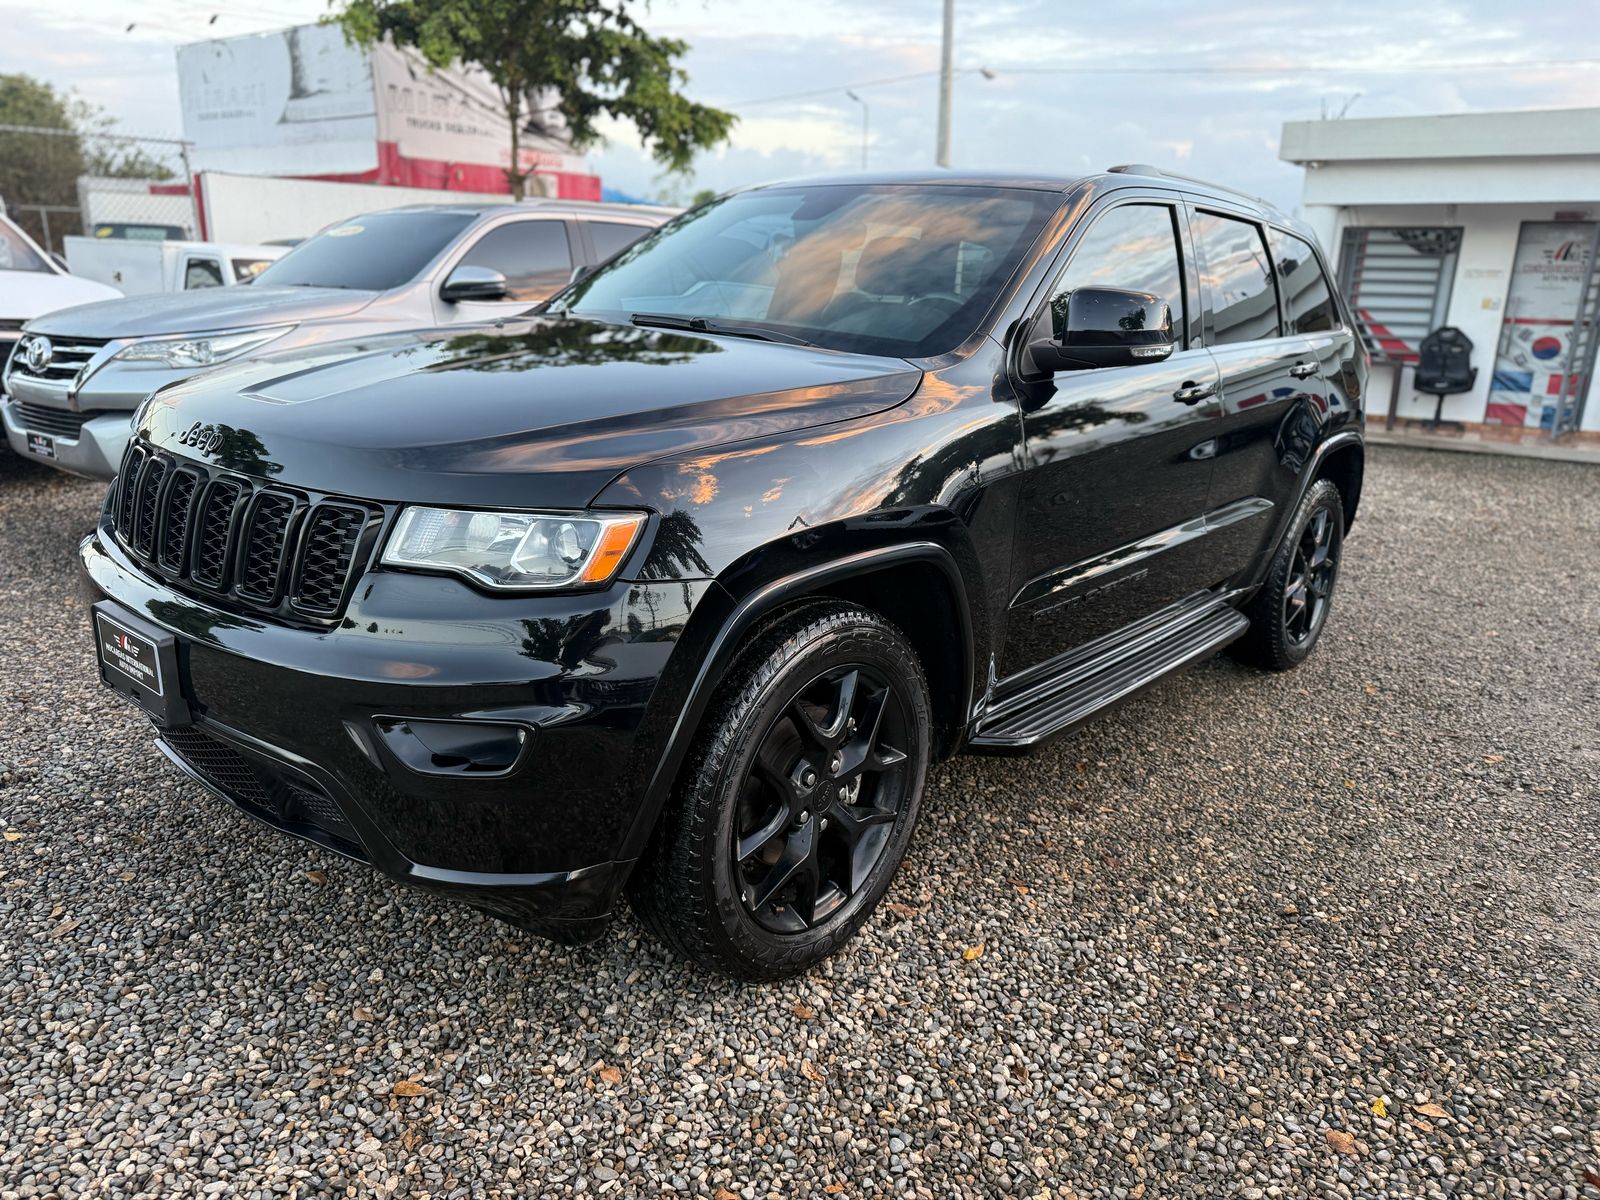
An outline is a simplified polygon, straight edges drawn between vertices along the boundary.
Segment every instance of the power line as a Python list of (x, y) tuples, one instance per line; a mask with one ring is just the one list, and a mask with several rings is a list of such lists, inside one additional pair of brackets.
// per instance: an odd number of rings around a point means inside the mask
[[(991, 70), (996, 75), (1103, 75), (1120, 74), (1143, 75), (1227, 75), (1258, 76), (1318, 74), (1368, 75), (1442, 71), (1507, 70), (1600, 65), (1600, 57), (1559, 60), (1527, 61), (1426, 62), (1392, 66), (1353, 66), (1347, 63), (1329, 64), (1290, 64), (1274, 66), (1150, 66), (976, 67), (957, 69), (956, 75), (969, 75)], [(940, 71), (931, 70), (748, 99), (726, 106), (733, 109), (836, 94), (844, 90), (858, 90), (938, 77)]]

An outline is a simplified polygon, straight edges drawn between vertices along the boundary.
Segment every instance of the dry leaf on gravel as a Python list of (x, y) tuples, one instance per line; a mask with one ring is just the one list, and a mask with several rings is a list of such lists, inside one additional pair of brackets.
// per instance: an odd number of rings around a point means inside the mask
[(844, 1192), (846, 1185), (842, 1182), (836, 1182), (826, 1186), (824, 1189), (825, 1194), (832, 1195), (837, 1195)]
[(967, 948), (962, 952), (962, 959), (969, 962), (976, 960), (985, 954), (986, 948), (984, 944), (981, 943)]
[(377, 1019), (373, 1011), (363, 1006), (356, 1006), (353, 1013), (354, 1020), (361, 1022), (370, 1022)]
[(1387, 1116), (1387, 1104), (1386, 1097), (1381, 1096), (1371, 1100), (1370, 1109), (1374, 1116), (1383, 1117)]
[(719, 1186), (714, 1193), (713, 1200), (742, 1200), (739, 1194), (725, 1187)]
[(1019, 883), (1013, 882), (1012, 886), (1016, 892), (1022, 895), (1028, 895), (1031, 890), (1029, 886)]
[(326, 884), (328, 881), (327, 873), (319, 869), (308, 870), (305, 874), (307, 879), (312, 882), (318, 884)]
[(1483, 757), (1484, 764), (1496, 764), (1504, 761), (1506, 755), (1500, 754), (1490, 754)]
[(622, 1082), (622, 1071), (617, 1067), (601, 1063), (597, 1069), (600, 1079), (609, 1085), (616, 1086)]
[(900, 919), (908, 919), (918, 914), (922, 910), (918, 908), (900, 903), (890, 902), (884, 906), (889, 913)]
[(1440, 1120), (1450, 1120), (1450, 1114), (1440, 1106), (1430, 1102), (1414, 1106), (1415, 1112), (1424, 1116)]
[(814, 1019), (817, 1015), (815, 1010), (801, 1002), (797, 1001), (791, 1006), (791, 1013), (798, 1018), (805, 1020)]
[(21, 840), (24, 836), (22, 833), (14, 831), (8, 830), (3, 833), (4, 840), (7, 842), (15, 842)]
[(1339, 1130), (1327, 1130), (1325, 1136), (1330, 1147), (1338, 1153), (1346, 1155), (1356, 1155), (1356, 1141), (1353, 1135), (1347, 1132)]
[(401, 1097), (417, 1097), (431, 1094), (432, 1089), (428, 1088), (420, 1083), (413, 1080), (402, 1080), (395, 1083), (392, 1088), (392, 1094)]
[(824, 1074), (811, 1060), (807, 1059), (801, 1062), (800, 1069), (802, 1074), (810, 1081), (818, 1083), (824, 1081)]

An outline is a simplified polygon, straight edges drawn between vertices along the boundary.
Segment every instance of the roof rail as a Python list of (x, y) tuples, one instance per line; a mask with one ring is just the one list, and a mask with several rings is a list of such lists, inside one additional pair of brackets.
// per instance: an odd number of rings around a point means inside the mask
[(1165, 170), (1149, 164), (1131, 163), (1108, 167), (1106, 173), (1132, 174), (1158, 177), (1197, 184), (1248, 200), (1274, 212), (1278, 211), (1275, 205), (1269, 200), (1244, 191), (1195, 176)]

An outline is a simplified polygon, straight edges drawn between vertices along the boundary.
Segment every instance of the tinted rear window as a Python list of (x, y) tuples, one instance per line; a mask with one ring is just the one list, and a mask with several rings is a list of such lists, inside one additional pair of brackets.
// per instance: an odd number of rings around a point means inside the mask
[(436, 256), (476, 218), (474, 213), (451, 211), (398, 211), (360, 216), (330, 228), (298, 246), (256, 276), (257, 286), (317, 286), (379, 291), (397, 287), (414, 279)]
[(1290, 329), (1299, 334), (1328, 331), (1338, 326), (1338, 317), (1331, 291), (1312, 247), (1303, 240), (1269, 227), (1268, 238), (1278, 274), (1281, 295)]

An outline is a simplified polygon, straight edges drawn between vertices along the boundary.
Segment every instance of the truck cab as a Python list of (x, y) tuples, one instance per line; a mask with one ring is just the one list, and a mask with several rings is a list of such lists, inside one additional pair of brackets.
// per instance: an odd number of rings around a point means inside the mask
[(115, 286), (125, 295), (198, 290), (247, 282), (289, 251), (289, 247), (280, 245), (71, 236), (63, 239), (67, 261), (74, 274)]

